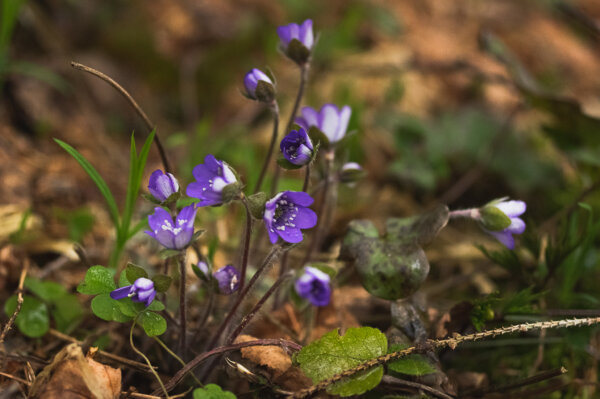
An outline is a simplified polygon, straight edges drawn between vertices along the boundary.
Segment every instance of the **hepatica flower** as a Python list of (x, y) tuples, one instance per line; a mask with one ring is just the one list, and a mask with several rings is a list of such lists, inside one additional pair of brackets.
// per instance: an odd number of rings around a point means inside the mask
[(220, 294), (229, 295), (236, 291), (239, 287), (240, 277), (239, 273), (235, 267), (231, 265), (227, 265), (219, 269), (213, 273), (213, 277), (214, 277), (218, 284)]
[(323, 132), (331, 144), (338, 142), (345, 136), (351, 114), (351, 108), (347, 105), (339, 109), (336, 105), (330, 104), (326, 104), (318, 111), (311, 107), (304, 107), (301, 112), (301, 116), (295, 119), (296, 123), (308, 131), (312, 126)]
[(149, 181), (148, 189), (154, 198), (160, 202), (164, 202), (173, 194), (179, 191), (179, 185), (177, 179), (170, 173), (165, 173), (161, 170), (156, 170), (151, 174)]
[(196, 205), (201, 207), (208, 206), (219, 205), (232, 199), (223, 197), (223, 189), (227, 186), (231, 184), (237, 183), (237, 179), (233, 171), (226, 162), (218, 160), (212, 155), (208, 154), (205, 158), (205, 163), (195, 166), (192, 172), (196, 181), (189, 184), (186, 190), (186, 194), (191, 197), (197, 198), (202, 201)]
[(295, 289), (299, 296), (306, 299), (315, 306), (325, 306), (329, 304), (331, 295), (330, 276), (318, 269), (308, 266), (304, 268), (304, 274), (295, 281)]
[(144, 303), (146, 307), (149, 306), (156, 296), (156, 291), (154, 288), (154, 282), (149, 279), (141, 277), (136, 280), (132, 285), (122, 287), (115, 290), (110, 293), (110, 298), (117, 300), (129, 297), (131, 298), (133, 302), (137, 302)]
[(279, 237), (289, 243), (297, 243), (302, 241), (303, 237), (301, 230), (314, 227), (317, 222), (317, 216), (315, 212), (308, 208), (314, 201), (312, 197), (304, 192), (283, 191), (279, 193), (266, 203), (263, 217), (271, 243), (276, 243)]
[[(480, 216), (483, 227), (485, 231), (493, 236), (497, 239), (509, 249), (514, 249), (515, 244), (513, 234), (522, 234), (526, 227), (525, 223), (520, 217), (526, 210), (526, 202), (515, 200), (508, 201), (504, 200), (500, 202), (493, 202), (485, 206), (480, 210), (481, 216)], [(505, 216), (503, 219), (510, 218), (510, 224), (505, 228), (494, 226), (494, 221), (499, 219), (494, 217), (494, 213), (498, 214), (498, 210)], [(507, 220), (504, 225), (508, 224)]]
[(312, 20), (308, 19), (300, 25), (292, 23), (277, 28), (277, 33), (280, 39), (280, 45), (283, 52), (290, 58), (298, 64), (301, 65), (308, 61), (314, 43), (313, 26)]
[(283, 138), (280, 144), (280, 148), (284, 158), (293, 164), (299, 166), (308, 164), (311, 161), (314, 151), (313, 145), (305, 129), (301, 128), (298, 130), (293, 130)]
[(144, 232), (154, 238), (166, 248), (179, 250), (185, 248), (189, 243), (194, 233), (194, 223), (196, 212), (196, 208), (192, 205), (183, 208), (179, 213), (174, 222), (169, 212), (159, 207), (155, 207), (155, 212), (148, 217), (148, 222), (151, 229)]
[(244, 84), (247, 96), (255, 100), (268, 103), (272, 102), (275, 97), (275, 91), (272, 80), (264, 73), (258, 69), (254, 68), (245, 75)]

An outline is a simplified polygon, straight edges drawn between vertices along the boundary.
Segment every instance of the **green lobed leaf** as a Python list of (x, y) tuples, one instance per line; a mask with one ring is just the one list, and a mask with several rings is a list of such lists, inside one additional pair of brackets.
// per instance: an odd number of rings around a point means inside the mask
[(143, 268), (132, 263), (128, 263), (128, 264), (125, 270), (127, 280), (132, 284), (138, 279), (141, 278), (148, 278), (148, 274)]
[[(395, 361), (388, 364), (388, 368), (393, 371), (407, 375), (420, 376), (437, 372), (437, 370), (425, 356), (418, 354), (410, 355)], [(398, 344), (391, 345), (389, 353), (399, 351), (407, 348), (408, 345)]]
[[(42, 336), (49, 330), (49, 318), (47, 306), (42, 302), (31, 296), (24, 296), (21, 309), (15, 320), (15, 322), (20, 332), (29, 337), (34, 338)], [(7, 300), (4, 307), (5, 313), (10, 317), (14, 312), (17, 306), (17, 296), (15, 295)]]
[(58, 299), (68, 294), (66, 290), (62, 285), (55, 282), (49, 281), (42, 281), (36, 278), (28, 276), (25, 281), (24, 286), (41, 299), (48, 302), (53, 302)]
[(154, 287), (156, 291), (160, 293), (165, 292), (169, 289), (170, 285), (171, 285), (172, 279), (170, 276), (159, 274), (160, 275), (156, 275), (151, 279), (154, 283)]
[(236, 396), (232, 393), (228, 391), (223, 391), (221, 387), (215, 384), (209, 384), (202, 388), (198, 388), (193, 391), (193, 399), (236, 399)]
[(119, 224), (119, 212), (113, 195), (106, 183), (93, 166), (74, 148), (68, 144), (56, 138), (54, 140), (77, 161), (94, 182), (103, 196), (106, 202), (114, 225), (118, 228)]
[[(339, 336), (337, 329), (326, 334), (318, 340), (306, 346), (295, 356), (295, 360), (308, 377), (310, 377), (315, 384), (336, 374), (353, 368), (367, 361), (387, 353), (387, 340), (384, 334), (377, 329), (369, 327), (349, 328), (344, 336)], [(328, 388), (328, 393), (343, 396), (359, 395), (377, 386), (383, 375), (383, 366), (378, 366), (356, 375), (346, 381), (335, 384)]]
[(157, 336), (162, 334), (166, 331), (167, 325), (166, 320), (162, 316), (157, 313), (147, 310), (143, 310), (140, 315), (140, 322), (144, 330), (149, 337)]
[(112, 299), (108, 293), (102, 293), (93, 298), (91, 305), (92, 310), (95, 315), (104, 320), (108, 321), (127, 322), (131, 320), (131, 317), (123, 313), (119, 301)]
[(113, 278), (114, 278), (115, 271), (102, 266), (92, 266), (87, 271), (83, 282), (78, 285), (77, 290), (80, 293), (90, 295), (94, 295), (108, 293), (116, 289), (116, 285)]

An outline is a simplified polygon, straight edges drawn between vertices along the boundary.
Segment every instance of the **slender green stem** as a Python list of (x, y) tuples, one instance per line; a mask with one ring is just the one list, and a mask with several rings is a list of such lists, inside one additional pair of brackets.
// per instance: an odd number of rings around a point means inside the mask
[(278, 279), (269, 289), (257, 303), (251, 311), (244, 317), (240, 323), (233, 332), (229, 336), (226, 342), (226, 345), (231, 345), (249, 323), (264, 304), (270, 297), (273, 293), (277, 291), (280, 285), (286, 280), (292, 277), (293, 273), (286, 273), (278, 278)]
[(260, 174), (253, 193), (256, 193), (260, 191), (262, 184), (273, 155), (274, 150), (278, 135), (279, 123), (279, 109), (278, 104), (275, 100), (270, 106), (271, 110), (273, 114), (273, 130), (271, 140), (268, 151), (267, 155), (265, 158)]
[[(157, 342), (164, 349), (183, 366), (187, 365), (186, 364), (184, 360), (182, 359), (176, 354), (161, 340), (157, 337), (155, 336), (153, 337)], [(198, 385), (202, 386), (203, 385), (193, 374), (191, 375)]]
[(137, 349), (133, 341), (133, 333), (135, 326), (137, 322), (137, 316), (133, 321), (129, 336), (130, 345), (135, 352), (143, 358), (158, 382), (166, 398), (170, 398), (170, 397), (166, 388), (150, 361), (141, 351)]
[(240, 279), (239, 289), (238, 294), (241, 295), (243, 289), (245, 284), (249, 254), (250, 245), (250, 241), (252, 233), (252, 223), (253, 225), (252, 217), (247, 199), (243, 194), (241, 200), (245, 208), (246, 214), (246, 227), (244, 233), (244, 245), (243, 249), (241, 266)]
[[(304, 92), (308, 78), (308, 72), (310, 66), (308, 62), (300, 66), (300, 81), (298, 90), (296, 98), (294, 104), (284, 131), (284, 135), (287, 134), (291, 127), (297, 114)], [(277, 168), (272, 183), (270, 192), (272, 197), (277, 190), (280, 173), (280, 168)]]
[(185, 254), (183, 253), (178, 256), (180, 276), (180, 307), (179, 305), (180, 321), (179, 353), (184, 353), (186, 346), (186, 318), (187, 314), (186, 291), (186, 277), (185, 258)]
[(325, 172), (322, 199), (316, 212), (318, 217), (318, 223), (313, 233), (311, 242), (301, 265), (303, 265), (309, 262), (314, 252), (320, 243), (323, 230), (327, 228), (326, 223), (325, 211), (327, 210), (330, 194), (330, 189), (332, 177), (332, 171), (335, 158), (335, 150), (330, 150), (325, 153)]

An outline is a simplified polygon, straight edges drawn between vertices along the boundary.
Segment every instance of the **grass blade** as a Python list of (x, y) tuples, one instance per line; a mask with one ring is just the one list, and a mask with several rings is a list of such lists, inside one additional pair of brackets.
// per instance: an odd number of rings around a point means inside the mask
[(99, 174), (93, 166), (74, 148), (68, 144), (58, 139), (54, 139), (57, 143), (75, 159), (95, 183), (103, 196), (107, 204), (111, 218), (118, 232), (119, 226), (119, 212), (114, 197), (103, 178)]

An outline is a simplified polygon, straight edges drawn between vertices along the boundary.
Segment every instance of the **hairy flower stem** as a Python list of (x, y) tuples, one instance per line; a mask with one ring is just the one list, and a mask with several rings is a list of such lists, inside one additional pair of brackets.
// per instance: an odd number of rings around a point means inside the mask
[(183, 354), (186, 347), (186, 316), (187, 312), (186, 293), (186, 277), (185, 258), (185, 254), (183, 253), (178, 256), (180, 279), (180, 302), (179, 306), (180, 320), (180, 329), (179, 346), (178, 353)]
[(310, 179), (311, 169), (310, 170), (311, 165), (309, 162), (306, 166), (305, 171), (305, 177), (304, 182), (302, 187), (302, 191), (304, 192), (308, 192), (308, 188), (310, 183)]
[[(287, 272), (288, 266), (288, 261), (289, 251), (283, 254), (281, 258), (279, 274), (279, 279)], [(278, 290), (275, 297), (273, 304), (273, 310), (275, 310), (282, 306), (285, 298), (284, 292)]]
[(324, 183), (322, 199), (316, 212), (319, 219), (317, 226), (313, 233), (310, 245), (302, 262), (303, 265), (309, 262), (314, 252), (320, 243), (322, 235), (327, 228), (327, 219), (324, 214), (326, 212), (330, 198), (330, 189), (332, 181), (332, 171), (335, 158), (335, 150), (330, 150), (325, 153), (325, 168)]
[(158, 382), (166, 398), (170, 398), (170, 397), (166, 388), (158, 374), (152, 365), (150, 361), (141, 351), (137, 349), (133, 341), (133, 333), (135, 326), (137, 322), (137, 316), (133, 321), (130, 331), (129, 337), (130, 345), (134, 351), (144, 359), (150, 370), (153, 374)]
[(250, 243), (252, 232), (252, 227), (253, 221), (248, 202), (245, 196), (242, 194), (241, 200), (245, 208), (246, 214), (246, 225), (244, 233), (244, 238), (242, 258), (241, 264), (240, 279), (238, 295), (241, 295), (245, 284), (247, 269), (250, 247)]
[(209, 350), (215, 347), (219, 339), (226, 330), (231, 322), (232, 319), (240, 305), (246, 297), (250, 290), (262, 274), (278, 257), (283, 249), (280, 245), (274, 245), (265, 258), (262, 264), (238, 296), (229, 312), (209, 342), (207, 346)]
[(248, 314), (244, 317), (240, 323), (235, 329), (229, 336), (226, 341), (226, 345), (231, 345), (234, 341), (241, 333), (244, 329), (250, 322), (268, 299), (270, 298), (273, 293), (277, 291), (281, 284), (294, 275), (290, 272), (280, 276), (278, 279), (269, 289), (257, 303)]
[(478, 219), (480, 214), (479, 209), (477, 208), (471, 208), (473, 209), (457, 210), (451, 211), (448, 216), (452, 219), (461, 218)]
[(273, 155), (274, 150), (278, 135), (279, 123), (279, 110), (278, 103), (274, 100), (269, 106), (273, 114), (273, 130), (271, 140), (266, 158), (265, 159), (257, 182), (253, 193), (256, 193), (260, 191), (262, 184)]
[[(300, 81), (298, 90), (296, 98), (294, 104), (284, 131), (284, 135), (288, 133), (294, 121), (298, 111), (304, 92), (308, 78), (308, 74), (310, 66), (311, 65), (307, 62), (300, 66)], [(280, 168), (277, 168), (272, 182), (270, 193), (272, 197), (277, 191), (280, 174)]]

